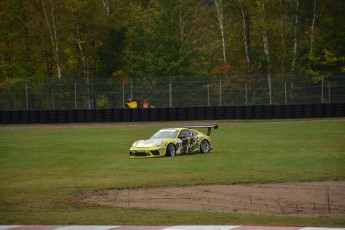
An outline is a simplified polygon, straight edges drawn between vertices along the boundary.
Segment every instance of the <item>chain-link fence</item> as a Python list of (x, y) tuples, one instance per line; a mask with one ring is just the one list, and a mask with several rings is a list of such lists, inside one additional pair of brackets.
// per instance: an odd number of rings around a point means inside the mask
[(314, 78), (305, 76), (272, 78), (272, 84), (268, 84), (266, 79), (253, 76), (229, 77), (186, 77), (179, 80), (163, 79), (158, 80), (136, 79), (123, 81), (118, 79), (97, 79), (89, 80), (85, 79), (63, 80), (29, 81), (19, 82), (10, 86), (2, 88), (0, 92), (0, 110), (32, 110), (51, 109), (55, 110), (64, 109), (100, 109), (123, 108), (128, 99), (134, 99), (140, 102), (147, 100), (153, 107), (179, 107), (212, 106), (251, 105), (263, 105), (272, 104), (277, 105), (292, 104), (345, 103), (345, 76), (338, 76)]

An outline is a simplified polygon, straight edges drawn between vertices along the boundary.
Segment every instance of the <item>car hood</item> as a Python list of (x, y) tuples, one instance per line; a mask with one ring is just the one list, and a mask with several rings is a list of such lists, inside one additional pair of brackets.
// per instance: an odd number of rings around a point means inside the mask
[(162, 144), (165, 139), (161, 138), (159, 139), (154, 139), (140, 140), (134, 143), (133, 146), (138, 147), (147, 147), (158, 146)]

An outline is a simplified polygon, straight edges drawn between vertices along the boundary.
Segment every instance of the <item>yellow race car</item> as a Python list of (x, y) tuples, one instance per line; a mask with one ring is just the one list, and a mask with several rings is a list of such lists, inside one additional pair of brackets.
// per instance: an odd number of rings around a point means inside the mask
[[(147, 157), (156, 157), (165, 156), (170, 157), (178, 155), (186, 154), (199, 153), (207, 153), (213, 149), (212, 140), (210, 136), (212, 128), (217, 129), (219, 125), (200, 125), (198, 126), (187, 126), (180, 128), (170, 128), (162, 129), (157, 132), (150, 138), (146, 140), (141, 140), (134, 142), (129, 151), (130, 157), (134, 158)], [(201, 132), (194, 129), (195, 128), (208, 128), (207, 136)]]

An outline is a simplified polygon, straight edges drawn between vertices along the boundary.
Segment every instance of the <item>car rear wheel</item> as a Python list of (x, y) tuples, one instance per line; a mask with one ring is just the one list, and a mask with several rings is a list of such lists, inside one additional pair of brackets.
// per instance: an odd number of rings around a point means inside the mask
[(207, 140), (203, 140), (200, 145), (200, 152), (203, 153), (208, 153), (210, 150), (210, 144)]
[(175, 147), (171, 142), (167, 147), (166, 152), (166, 156), (172, 156), (172, 157), (176, 155), (176, 151)]

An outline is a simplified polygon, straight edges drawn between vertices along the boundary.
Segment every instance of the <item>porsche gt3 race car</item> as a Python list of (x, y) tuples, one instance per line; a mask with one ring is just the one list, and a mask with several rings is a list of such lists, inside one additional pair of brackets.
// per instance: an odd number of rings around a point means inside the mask
[[(219, 125), (211, 125), (205, 126), (199, 125), (201, 126), (187, 126), (180, 128), (170, 128), (162, 129), (157, 132), (150, 138), (146, 140), (141, 140), (134, 142), (129, 151), (130, 157), (134, 158), (145, 157), (156, 157), (165, 156), (172, 157), (177, 155), (197, 153), (207, 153), (213, 149), (212, 140), (210, 136), (212, 128), (217, 129)], [(208, 128), (207, 136), (201, 132), (192, 128)]]

